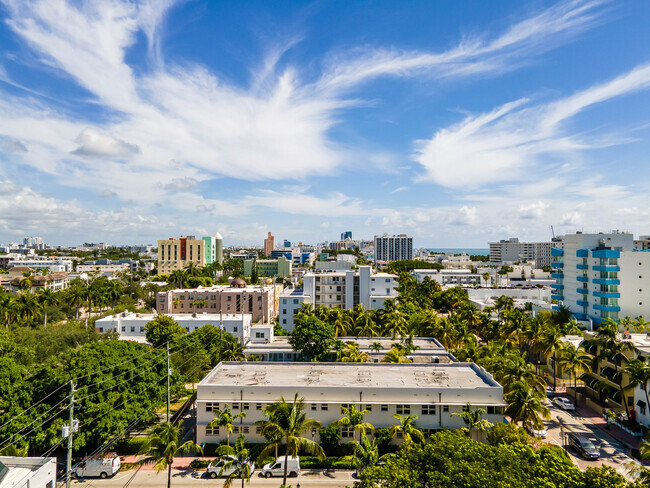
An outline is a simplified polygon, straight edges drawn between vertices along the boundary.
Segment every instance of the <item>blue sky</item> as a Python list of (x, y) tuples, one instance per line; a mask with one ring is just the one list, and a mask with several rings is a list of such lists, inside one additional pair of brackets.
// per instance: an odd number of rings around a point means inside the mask
[(650, 4), (646, 0), (543, 2), (500, 1), (316, 2), (118, 1), (0, 0), (0, 242), (16, 241), (27, 235), (41, 235), (54, 245), (86, 242), (143, 243), (181, 234), (223, 234), (226, 244), (259, 244), (269, 230), (279, 239), (309, 242), (334, 240), (347, 229), (360, 239), (384, 232), (412, 234), (417, 247), (486, 247), (487, 241), (514, 236), (529, 240), (549, 240), (551, 224), (556, 232), (625, 230), (650, 235), (650, 48)]

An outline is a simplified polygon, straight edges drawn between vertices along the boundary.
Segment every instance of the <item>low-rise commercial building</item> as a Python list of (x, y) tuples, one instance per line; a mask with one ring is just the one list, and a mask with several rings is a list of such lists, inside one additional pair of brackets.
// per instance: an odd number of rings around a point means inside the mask
[[(226, 439), (226, 430), (222, 427), (207, 427), (217, 411), (226, 407), (235, 412), (245, 412), (247, 416), (236, 423), (234, 434), (242, 433), (250, 442), (264, 442), (257, 421), (264, 420), (263, 409), (283, 397), (290, 402), (296, 396), (304, 399), (306, 415), (319, 421), (326, 426), (342, 417), (341, 407), (355, 405), (370, 412), (364, 420), (379, 428), (388, 428), (397, 422), (393, 414), (407, 415), (416, 413), (418, 426), (427, 434), (443, 429), (454, 429), (464, 426), (462, 419), (451, 414), (461, 412), (469, 401), (474, 408), (484, 408), (487, 412), (485, 418), (492, 422), (503, 422), (503, 388), (485, 370), (472, 363), (426, 364), (352, 363), (317, 363), (221, 362), (197, 386), (197, 443), (215, 443)], [(342, 442), (353, 440), (352, 428), (342, 428)], [(318, 442), (318, 431), (313, 431), (314, 440)]]
[[(220, 328), (238, 338), (244, 345), (250, 341), (264, 343), (273, 340), (273, 326), (269, 324), (252, 325), (252, 316), (248, 314), (215, 314), (202, 313), (198, 314), (175, 314), (170, 317), (188, 332), (192, 332), (208, 324)], [(139, 342), (146, 342), (145, 331), (146, 324), (156, 318), (158, 314), (143, 314), (128, 312), (106, 317), (96, 321), (95, 326), (98, 332), (103, 333), (114, 331), (118, 333), (121, 340), (129, 340)]]
[[(250, 343), (245, 351), (246, 356), (254, 356), (262, 361), (283, 362), (289, 362), (302, 360), (300, 354), (295, 352), (286, 337), (280, 337), (276, 336), (272, 342), (266, 343)], [(450, 363), (455, 361), (455, 357), (450, 353), (434, 338), (415, 337), (412, 344), (416, 348), (406, 356), (415, 363)], [(342, 336), (337, 338), (344, 343), (353, 342), (358, 345), (360, 352), (369, 354), (369, 362), (381, 362), (385, 355), (393, 346), (398, 341), (387, 337), (351, 337)]]
[(548, 242), (519, 242), (519, 238), (510, 238), (510, 239), (489, 243), (490, 262), (495, 264), (504, 263), (510, 264), (516, 262), (534, 261), (537, 268), (541, 268), (550, 266), (552, 261), (551, 249), (562, 246), (562, 240), (558, 238)]
[(0, 456), (0, 488), (55, 488), (57, 467), (56, 458), (52, 457), (41, 458), (27, 457)]
[(72, 259), (54, 258), (46, 258), (32, 257), (28, 258), (24, 257), (18, 257), (8, 261), (7, 266), (9, 268), (20, 266), (23, 267), (28, 267), (34, 270), (43, 270), (47, 269), (51, 272), (58, 272), (63, 271), (68, 272), (72, 271)]
[(246, 282), (240, 279), (235, 279), (228, 285), (219, 285), (205, 288), (201, 287), (194, 289), (177, 289), (168, 291), (158, 292), (156, 300), (156, 309), (159, 313), (172, 314), (186, 314), (206, 312), (213, 314), (223, 313), (228, 314), (234, 314), (247, 313), (252, 315), (253, 322), (270, 322), (277, 316), (277, 301), (276, 297), (279, 293), (275, 285), (255, 286), (247, 286)]

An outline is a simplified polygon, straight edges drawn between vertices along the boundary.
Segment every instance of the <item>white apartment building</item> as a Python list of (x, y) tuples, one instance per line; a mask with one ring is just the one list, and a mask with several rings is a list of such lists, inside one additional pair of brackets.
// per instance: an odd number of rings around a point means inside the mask
[(441, 270), (429, 269), (415, 269), (412, 273), (418, 282), (422, 283), (426, 277), (442, 285), (471, 286), (480, 285), (482, 279), (480, 275), (481, 274), (473, 273), (468, 269), (445, 269)]
[(124, 273), (130, 271), (130, 265), (125, 263), (126, 264), (78, 264), (76, 271), (78, 273), (97, 273), (101, 274), (106, 273), (113, 273), (117, 272)]
[[(253, 326), (250, 314), (199, 314), (171, 315), (171, 318), (188, 332), (192, 332), (208, 324), (220, 328), (236, 337), (244, 344), (252, 341), (265, 343), (273, 340), (273, 324), (261, 324)], [(146, 343), (145, 330), (146, 324), (156, 318), (157, 314), (142, 314), (130, 312), (124, 312), (120, 314), (113, 315), (97, 320), (95, 324), (96, 330), (101, 333), (117, 331), (120, 339)]]
[(586, 234), (580, 233), (565, 235), (564, 249), (553, 249), (555, 259), (553, 263), (555, 284), (551, 285), (554, 290), (553, 298), (560, 304), (569, 308), (578, 320), (599, 322), (608, 317), (617, 320), (626, 316), (650, 318), (650, 252), (634, 250), (633, 236), (629, 233), (616, 232), (608, 234)]
[(375, 262), (388, 262), (400, 260), (413, 260), (413, 238), (403, 234), (391, 236), (387, 234), (380, 236), (374, 236), (374, 250)]
[(358, 270), (340, 271), (326, 271), (314, 273), (306, 273), (303, 277), (303, 290), (297, 290), (285, 289), (280, 297), (279, 311), (280, 325), (289, 331), (294, 329), (294, 316), (301, 303), (310, 303), (315, 306), (323, 306), (327, 308), (337, 307), (346, 309), (350, 309), (359, 304), (363, 305), (365, 309), (382, 309), (386, 299), (395, 299), (399, 296), (396, 289), (398, 284), (396, 275), (385, 273), (371, 274), (371, 266), (360, 266)]
[[(472, 363), (426, 364), (352, 363), (313, 363), (221, 362), (197, 386), (197, 443), (215, 443), (226, 439), (226, 428), (208, 427), (217, 410), (227, 407), (236, 413), (245, 412), (247, 416), (237, 422), (233, 436), (242, 433), (249, 442), (264, 442), (259, 426), (254, 425), (256, 421), (265, 420), (262, 409), (283, 397), (291, 402), (295, 395), (304, 399), (307, 416), (316, 419), (326, 426), (342, 417), (341, 407), (354, 404), (369, 411), (365, 419), (377, 428), (388, 428), (397, 422), (393, 414), (407, 415), (416, 413), (418, 425), (427, 435), (441, 429), (455, 429), (464, 426), (462, 419), (451, 414), (460, 413), (468, 401), (476, 408), (484, 408), (487, 412), (486, 419), (492, 422), (503, 422), (503, 389), (485, 370)], [(344, 428), (342, 432), (342, 442), (352, 440), (352, 430)], [(314, 440), (318, 442), (318, 431), (313, 431)]]
[(535, 261), (535, 267), (540, 268), (551, 265), (552, 260), (551, 249), (561, 246), (561, 242), (558, 238), (550, 242), (519, 242), (519, 238), (510, 238), (510, 239), (489, 243), (490, 263), (510, 263), (526, 261)]
[(24, 457), (0, 456), (0, 488), (56, 488), (57, 461), (55, 457), (48, 457), (44, 458), (36, 457)]
[(72, 272), (72, 259), (52, 258), (44, 258), (32, 257), (28, 258), (24, 257), (19, 257), (9, 260), (7, 267), (11, 268), (18, 266), (23, 266), (38, 270), (48, 269), (51, 272)]

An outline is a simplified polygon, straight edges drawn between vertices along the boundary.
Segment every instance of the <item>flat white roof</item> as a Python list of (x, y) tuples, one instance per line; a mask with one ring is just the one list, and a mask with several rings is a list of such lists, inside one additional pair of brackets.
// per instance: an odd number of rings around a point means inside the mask
[(242, 320), (247, 316), (252, 317), (252, 314), (215, 314), (196, 312), (197, 313), (175, 314), (144, 314), (128, 313), (126, 316), (122, 314), (112, 315), (97, 320), (96, 322), (122, 319), (127, 320), (132, 320), (151, 321), (160, 315), (165, 315), (170, 317), (176, 321), (197, 321), (214, 320), (218, 322), (221, 319), (230, 321), (237, 320)]
[(386, 388), (456, 388), (501, 387), (490, 375), (473, 363), (452, 363), (446, 364), (424, 363), (318, 363), (296, 362), (291, 363), (261, 362), (221, 362), (200, 382), (199, 386), (242, 386), (287, 387), (330, 387), (343, 388), (347, 387)]

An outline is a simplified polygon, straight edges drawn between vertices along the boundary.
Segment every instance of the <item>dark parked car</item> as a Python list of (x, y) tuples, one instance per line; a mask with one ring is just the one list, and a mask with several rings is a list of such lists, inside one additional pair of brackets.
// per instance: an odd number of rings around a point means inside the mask
[(569, 445), (575, 448), (582, 457), (587, 460), (598, 460), (600, 457), (600, 453), (591, 440), (587, 437), (578, 434), (572, 433), (568, 433), (568, 439)]

